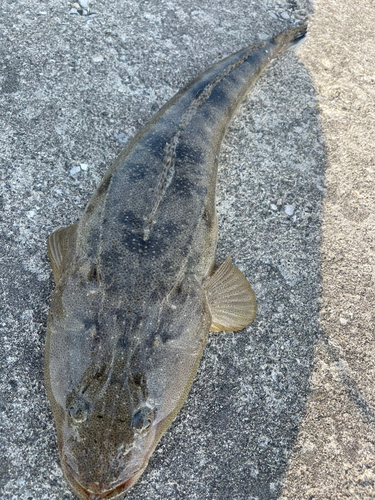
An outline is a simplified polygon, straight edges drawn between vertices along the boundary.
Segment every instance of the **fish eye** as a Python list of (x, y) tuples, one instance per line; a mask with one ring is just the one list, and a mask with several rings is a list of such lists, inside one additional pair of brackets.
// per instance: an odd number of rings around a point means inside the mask
[(152, 409), (148, 407), (144, 407), (137, 411), (134, 415), (132, 419), (131, 425), (138, 434), (144, 434), (150, 429), (153, 419), (153, 413)]
[(80, 423), (84, 422), (87, 418), (88, 412), (88, 406), (86, 402), (82, 399), (77, 399), (69, 408), (69, 414), (74, 423)]

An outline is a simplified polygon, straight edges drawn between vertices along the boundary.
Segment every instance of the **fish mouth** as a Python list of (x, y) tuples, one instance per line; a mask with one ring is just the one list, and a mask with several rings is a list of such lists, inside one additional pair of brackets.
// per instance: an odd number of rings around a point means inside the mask
[(147, 464), (144, 466), (130, 478), (123, 482), (114, 483), (110, 489), (104, 489), (99, 492), (99, 488), (95, 485), (92, 489), (82, 486), (77, 475), (68, 463), (62, 463), (62, 468), (65, 476), (69, 484), (76, 495), (83, 500), (115, 500), (131, 489), (132, 487), (137, 481), (145, 469)]

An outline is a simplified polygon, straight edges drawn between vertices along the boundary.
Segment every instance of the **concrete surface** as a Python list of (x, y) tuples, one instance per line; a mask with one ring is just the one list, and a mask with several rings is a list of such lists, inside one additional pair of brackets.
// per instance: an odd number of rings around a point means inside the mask
[(368, 0), (353, 2), (317, 0), (314, 6), (304, 0), (232, 1), (148, 1), (112, 0), (91, 2), (87, 11), (63, 1), (5, 0), (0, 5), (0, 143), (1, 235), (0, 398), (0, 494), (2, 499), (43, 500), (74, 500), (60, 472), (53, 421), (43, 384), (43, 355), (46, 320), (53, 283), (44, 240), (54, 228), (76, 221), (103, 174), (125, 143), (176, 91), (207, 66), (241, 48), (303, 21), (314, 9), (309, 40), (295, 52), (282, 55), (261, 77), (234, 119), (223, 144), (220, 165), (218, 205), (220, 231), (217, 258), (220, 263), (228, 253), (254, 286), (260, 311), (253, 325), (241, 333), (211, 335), (195, 382), (185, 405), (155, 452), (144, 475), (126, 499), (232, 500), (375, 498), (374, 399), (374, 153), (374, 1)]

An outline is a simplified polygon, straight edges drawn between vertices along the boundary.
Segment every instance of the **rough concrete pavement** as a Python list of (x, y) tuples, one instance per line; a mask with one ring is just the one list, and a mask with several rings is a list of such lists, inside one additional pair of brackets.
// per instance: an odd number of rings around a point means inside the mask
[(212, 2), (115, 0), (90, 2), (86, 10), (63, 1), (7, 0), (0, 5), (0, 107), (1, 271), (0, 366), (0, 492), (3, 499), (42, 500), (74, 499), (60, 472), (53, 421), (43, 385), (43, 354), (46, 320), (53, 283), (44, 240), (54, 228), (76, 221), (103, 174), (125, 143), (175, 92), (206, 67), (230, 53), (303, 21), (314, 8), (308, 41), (295, 52), (287, 52), (271, 65), (250, 93), (228, 131), (221, 152), (218, 198), (219, 234), (218, 263), (229, 253), (255, 288), (259, 309), (255, 323), (242, 333), (211, 335), (194, 386), (179, 416), (163, 438), (142, 478), (126, 499), (231, 499), (240, 500), (353, 498), (368, 499), (375, 497), (374, 460), (374, 160), (372, 145), (374, 141), (374, 2), (319, 0), (313, 5), (302, 0)]

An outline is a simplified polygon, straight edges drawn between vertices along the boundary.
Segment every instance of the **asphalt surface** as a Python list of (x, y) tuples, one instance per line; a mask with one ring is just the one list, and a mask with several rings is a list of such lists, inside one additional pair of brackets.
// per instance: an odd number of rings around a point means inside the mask
[(126, 499), (232, 500), (375, 498), (374, 312), (375, 308), (374, 180), (375, 6), (371, 0), (345, 1), (317, 0), (314, 5), (303, 0), (257, 2), (227, 1), (91, 1), (86, 10), (63, 1), (4, 0), (0, 6), (0, 202), (1, 245), (0, 304), (0, 495), (2, 499), (43, 500), (74, 500), (60, 470), (53, 419), (43, 384), (43, 355), (47, 317), (53, 282), (44, 242), (53, 229), (77, 221), (100, 179), (125, 144), (170, 97), (205, 68), (233, 52), (311, 18), (309, 39), (299, 48), (281, 55), (263, 74), (245, 100), (226, 135), (221, 151), (218, 190), (219, 238), (216, 262), (221, 263), (228, 253), (251, 282), (258, 300), (258, 315), (252, 326), (237, 334), (211, 334), (192, 391), (177, 418), (162, 439), (142, 477)]

